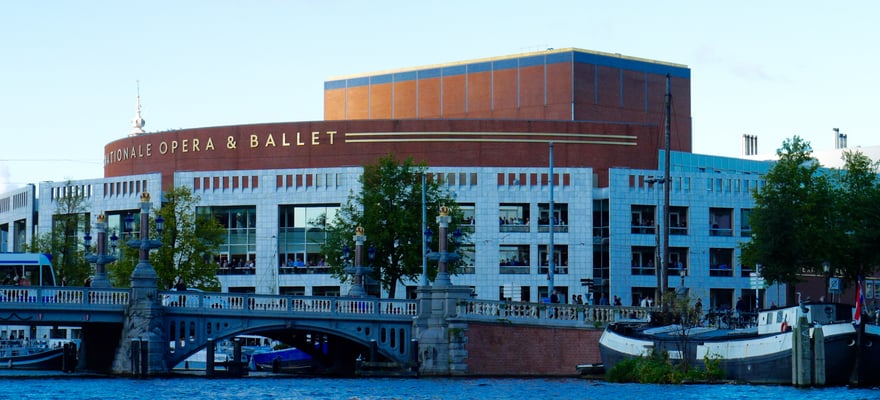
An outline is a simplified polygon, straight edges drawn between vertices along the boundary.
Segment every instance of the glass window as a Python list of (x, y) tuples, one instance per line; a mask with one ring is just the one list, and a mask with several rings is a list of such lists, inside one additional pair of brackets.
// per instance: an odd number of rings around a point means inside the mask
[(499, 209), (499, 218), (500, 232), (528, 232), (530, 223), (529, 216), (529, 204), (500, 204)]
[[(554, 232), (568, 232), (568, 208), (566, 203), (554, 203), (553, 218)], [(550, 216), (549, 203), (542, 203), (538, 205), (539, 216), (538, 221), (538, 226), (539, 232), (549, 232)]]
[(652, 205), (631, 205), (632, 223), (632, 233), (637, 234), (655, 234), (655, 220), (656, 206)]
[(282, 272), (291, 273), (329, 273), (329, 267), (325, 262), (321, 254), (321, 248), (327, 240), (327, 223), (335, 219), (339, 208), (339, 205), (310, 205), (306, 206), (290, 205), (279, 206), (278, 250), (278, 262)]
[(500, 274), (529, 274), (530, 256), (530, 245), (504, 245), (500, 247), (500, 253), (499, 270)]

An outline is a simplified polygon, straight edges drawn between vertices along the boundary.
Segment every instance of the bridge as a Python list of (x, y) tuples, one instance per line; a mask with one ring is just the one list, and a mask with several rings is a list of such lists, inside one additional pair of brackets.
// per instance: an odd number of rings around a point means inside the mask
[[(123, 332), (135, 319), (147, 316), (153, 329), (145, 332), (157, 338), (149, 345), (161, 348), (149, 350), (162, 360), (151, 360), (153, 373), (165, 372), (210, 343), (244, 334), (256, 334), (283, 341), (302, 349), (329, 348), (326, 362), (352, 369), (356, 358), (385, 361), (426, 372), (432, 369), (455, 369), (456, 363), (466, 365), (465, 335), (468, 324), (479, 323), (506, 326), (537, 326), (547, 328), (595, 329), (622, 317), (645, 317), (648, 310), (643, 308), (507, 302), (474, 299), (469, 296), (469, 288), (452, 286), (438, 289), (419, 288), (419, 300), (342, 297), (324, 297), (227, 293), (160, 291), (151, 292), (151, 305), (146, 313), (137, 311), (133, 289), (66, 287), (0, 287), (0, 323), (8, 325), (82, 326), (88, 362), (113, 365), (114, 372), (129, 373), (118, 366), (130, 366), (131, 351), (125, 341), (145, 334), (127, 335)], [(324, 342), (328, 346), (313, 346)]]

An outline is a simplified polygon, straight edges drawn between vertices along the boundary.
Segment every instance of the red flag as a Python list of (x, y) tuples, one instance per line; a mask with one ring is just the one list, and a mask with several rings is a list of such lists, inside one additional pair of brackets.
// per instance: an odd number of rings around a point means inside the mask
[(862, 292), (862, 280), (859, 276), (856, 291), (856, 299), (855, 314), (853, 318), (853, 323), (858, 326), (861, 322), (862, 306), (864, 302), (864, 298)]

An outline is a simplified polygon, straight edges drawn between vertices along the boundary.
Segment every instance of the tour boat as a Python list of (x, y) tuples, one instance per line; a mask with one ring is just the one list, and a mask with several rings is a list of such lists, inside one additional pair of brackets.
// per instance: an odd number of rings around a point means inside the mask
[[(610, 370), (623, 359), (650, 355), (654, 352), (665, 352), (673, 362), (687, 361), (691, 367), (705, 368), (704, 359), (717, 359), (720, 367), (726, 373), (723, 379), (761, 384), (792, 384), (803, 385), (802, 381), (793, 379), (793, 329), (797, 323), (806, 323), (799, 330), (809, 335), (810, 351), (805, 353), (810, 359), (801, 367), (815, 385), (845, 385), (849, 383), (856, 355), (856, 331), (852, 321), (852, 306), (833, 303), (808, 303), (797, 306), (759, 311), (754, 326), (739, 328), (712, 326), (683, 327), (679, 325), (654, 326), (648, 321), (622, 321), (608, 324), (599, 342), (602, 361), (606, 369)], [(815, 371), (824, 370), (824, 377), (815, 378)], [(821, 337), (821, 343), (815, 343)]]

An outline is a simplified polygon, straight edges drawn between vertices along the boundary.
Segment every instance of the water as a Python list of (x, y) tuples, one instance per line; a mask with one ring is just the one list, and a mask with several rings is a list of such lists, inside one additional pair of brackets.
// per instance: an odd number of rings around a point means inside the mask
[(782, 386), (720, 385), (659, 385), (617, 384), (581, 379), (443, 378), (393, 379), (370, 378), (346, 379), (278, 377), (253, 377), (234, 379), (208, 379), (201, 377), (180, 377), (140, 380), (125, 378), (92, 377), (61, 375), (33, 376), (14, 376), (3, 373), (0, 377), (0, 399), (56, 399), (71, 400), (142, 399), (156, 400), (248, 399), (271, 400), (296, 399), (441, 399), (446, 400), (469, 399), (489, 400), (496, 399), (539, 400), (562, 399), (591, 399), (604, 400), (643, 399), (648, 400), (794, 399), (812, 400), (871, 399), (880, 398), (880, 390), (843, 388), (801, 389)]

